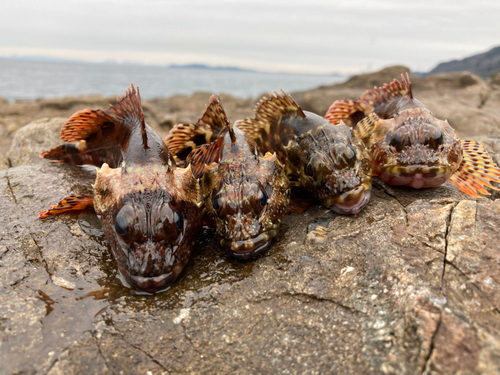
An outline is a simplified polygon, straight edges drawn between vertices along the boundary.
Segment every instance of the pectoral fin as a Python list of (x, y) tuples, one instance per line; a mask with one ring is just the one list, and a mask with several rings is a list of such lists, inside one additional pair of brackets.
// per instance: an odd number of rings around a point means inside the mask
[(461, 191), (474, 197), (482, 197), (490, 194), (485, 187), (495, 190), (500, 190), (500, 189), (490, 184), (490, 182), (500, 182), (500, 169), (498, 168), (482, 145), (474, 141), (461, 141), (463, 157), (463, 159), (459, 167), (450, 178), (450, 181), (458, 187)]
[(68, 212), (74, 213), (89, 212), (94, 212), (93, 197), (92, 195), (72, 195), (64, 198), (56, 205), (50, 207), (46, 210), (39, 213), (39, 219), (43, 219), (52, 216)]

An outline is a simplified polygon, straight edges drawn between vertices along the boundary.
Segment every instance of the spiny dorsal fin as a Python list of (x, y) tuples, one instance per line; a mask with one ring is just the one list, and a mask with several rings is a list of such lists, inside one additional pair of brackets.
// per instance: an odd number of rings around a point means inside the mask
[(189, 154), (197, 147), (203, 144), (207, 144), (217, 139), (223, 130), (227, 128), (230, 133), (231, 139), (235, 139), (234, 130), (227, 117), (219, 98), (212, 95), (210, 99), (210, 103), (201, 117), (196, 124), (176, 124), (170, 131), (164, 141), (167, 145), (177, 161), (186, 159)]
[(282, 95), (274, 92), (275, 96), (269, 94), (271, 98), (263, 97), (255, 108), (256, 114), (254, 119), (249, 118), (242, 120), (238, 120), (235, 126), (244, 132), (247, 137), (255, 141), (259, 147), (261, 153), (276, 151), (276, 146), (281, 144), (288, 134), (294, 133), (292, 129), (288, 129), (283, 120), (290, 120), (299, 117), (303, 119), (307, 117), (299, 106), (290, 95), (285, 94), (281, 89)]
[(221, 154), (224, 136), (220, 136), (217, 140), (209, 144), (204, 144), (199, 146), (188, 155), (186, 162), (191, 165), (192, 172), (194, 177), (198, 179), (202, 177), (205, 167), (205, 165), (209, 165), (215, 162), (216, 163), (218, 162)]
[(278, 119), (285, 117), (295, 117), (299, 116), (305, 118), (306, 116), (300, 107), (291, 96), (286, 94), (283, 90), (281, 90), (282, 96), (274, 91), (275, 96), (269, 93), (270, 98), (264, 97), (257, 105), (255, 109), (256, 114), (255, 119), (259, 121), (264, 121), (272, 123), (278, 121)]
[(368, 91), (357, 101), (361, 107), (365, 110), (365, 114), (380, 105), (389, 103), (395, 100), (401, 99), (402, 97), (407, 96), (411, 99), (414, 99), (411, 90), (411, 85), (408, 73), (407, 74), (408, 80), (404, 79), (402, 74), (402, 84), (396, 78), (389, 84), (385, 83), (382, 87), (374, 87), (373, 91)]
[(404, 78), (403, 74), (401, 74), (402, 82), (403, 83), (402, 86), (406, 86), (408, 89), (408, 93), (410, 97), (410, 99), (414, 100), (412, 92), (411, 84), (408, 72), (406, 72), (406, 80), (405, 77)]
[(209, 126), (214, 132), (219, 134), (226, 128), (228, 129), (232, 143), (236, 142), (236, 138), (233, 127), (228, 119), (226, 114), (221, 103), (220, 96), (215, 97), (213, 94), (210, 98), (210, 103), (204, 113), (202, 117), (199, 119), (198, 124), (200, 126)]
[(81, 110), (72, 115), (64, 124), (60, 135), (60, 139), (65, 142), (75, 142), (86, 139), (91, 135), (103, 130), (113, 123), (116, 126), (125, 126), (131, 128), (135, 126), (140, 126), (145, 133), (145, 123), (139, 94), (135, 90), (133, 83), (124, 95), (121, 99), (117, 99), (117, 103), (113, 105), (106, 111), (100, 110), (89, 110), (87, 109)]
[(494, 190), (500, 190), (492, 185), (488, 181), (496, 182), (500, 182), (500, 169), (498, 168), (482, 145), (476, 141), (461, 141), (463, 158), (459, 167), (450, 178), (450, 182), (456, 185), (461, 191), (474, 197), (484, 197), (480, 194), (487, 195), (491, 194), (483, 187), (487, 187)]

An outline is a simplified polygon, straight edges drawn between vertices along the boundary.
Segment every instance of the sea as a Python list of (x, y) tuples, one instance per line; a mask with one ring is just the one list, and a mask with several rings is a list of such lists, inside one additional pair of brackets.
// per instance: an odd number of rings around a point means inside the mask
[(171, 96), (175, 94), (192, 94), (199, 91), (221, 94), (228, 94), (244, 98), (258, 98), (269, 91), (282, 89), (287, 93), (304, 90), (345, 81), (348, 76), (280, 73), (271, 73), (235, 70), (221, 70), (198, 68), (177, 68), (158, 66), (47, 61), (0, 58), (0, 96), (10, 101), (73, 96), (88, 94), (100, 94), (104, 96), (121, 96), (131, 83), (140, 87), (141, 97), (145, 99)]

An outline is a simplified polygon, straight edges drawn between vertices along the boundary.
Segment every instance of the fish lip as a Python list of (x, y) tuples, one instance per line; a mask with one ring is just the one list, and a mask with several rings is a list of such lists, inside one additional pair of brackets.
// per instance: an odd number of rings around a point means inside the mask
[(155, 293), (160, 292), (167, 288), (174, 282), (178, 275), (176, 275), (172, 272), (166, 273), (162, 275), (153, 277), (148, 277), (131, 275), (129, 272), (121, 268), (119, 270), (122, 277), (125, 279), (126, 283), (121, 278), (122, 283), (126, 286), (134, 289), (150, 293)]
[(338, 203), (330, 206), (331, 210), (337, 213), (347, 215), (353, 215), (359, 213), (368, 203), (371, 197), (372, 188), (371, 187), (367, 190), (364, 190), (355, 198), (347, 202), (342, 203)]
[(371, 193), (372, 189), (371, 182), (360, 185), (355, 188), (344, 193), (338, 197), (327, 199), (322, 201), (323, 205), (330, 208), (333, 211), (337, 213), (347, 215), (351, 215), (359, 213), (368, 203), (371, 197)]
[[(264, 252), (269, 246), (272, 240), (278, 233), (278, 229), (273, 229), (266, 232), (263, 232), (253, 238), (241, 241), (229, 241), (225, 239), (221, 239), (221, 244), (225, 252), (230, 256), (234, 258), (244, 260), (253, 258)], [(249, 247), (249, 243), (253, 245), (252, 247)]]
[(392, 166), (384, 169), (382, 174), (379, 176), (381, 180), (390, 185), (397, 186), (405, 186), (418, 189), (423, 188), (433, 188), (441, 185), (451, 177), (451, 169), (447, 166), (442, 166), (412, 165), (410, 166)]

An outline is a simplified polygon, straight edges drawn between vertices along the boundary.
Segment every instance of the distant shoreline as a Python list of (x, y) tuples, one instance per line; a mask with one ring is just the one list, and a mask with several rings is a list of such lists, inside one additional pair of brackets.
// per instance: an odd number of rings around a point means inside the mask
[(146, 67), (153, 67), (171, 69), (190, 69), (203, 70), (226, 71), (271, 74), (315, 76), (349, 77), (349, 75), (342, 74), (333, 72), (328, 74), (304, 73), (280, 72), (263, 71), (251, 69), (242, 68), (234, 66), (213, 66), (195, 63), (187, 64), (172, 64), (168, 65), (146, 64), (127, 62), (122, 63), (114, 61), (93, 62), (77, 60), (54, 58), (39, 56), (0, 56), (0, 60), (11, 60), (37, 62), (78, 64), (93, 65), (107, 65)]

